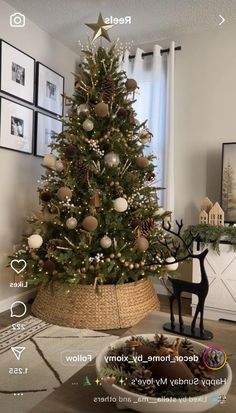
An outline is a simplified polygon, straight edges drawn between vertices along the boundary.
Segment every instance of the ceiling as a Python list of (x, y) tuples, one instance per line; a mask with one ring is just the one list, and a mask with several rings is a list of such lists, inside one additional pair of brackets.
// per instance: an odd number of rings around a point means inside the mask
[(79, 53), (78, 40), (85, 43), (92, 32), (84, 23), (96, 23), (100, 10), (104, 18), (109, 16), (118, 17), (131, 16), (132, 24), (122, 25), (115, 25), (109, 32), (111, 39), (114, 40), (118, 37), (124, 42), (133, 40), (134, 44), (139, 45), (149, 44), (155, 41), (167, 39), (177, 40), (181, 34), (196, 31), (216, 29), (220, 21), (219, 13), (226, 19), (225, 25), (236, 21), (236, 0), (4, 0), (18, 11), (23, 13), (26, 17), (34, 22), (41, 28), (77, 53)]

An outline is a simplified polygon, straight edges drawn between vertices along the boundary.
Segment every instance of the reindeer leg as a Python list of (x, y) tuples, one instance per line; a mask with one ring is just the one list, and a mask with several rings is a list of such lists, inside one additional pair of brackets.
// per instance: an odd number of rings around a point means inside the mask
[(170, 295), (172, 296), (169, 296), (170, 309), (170, 313), (171, 327), (173, 330), (175, 327), (175, 321), (173, 307), (173, 303), (175, 299), (176, 298), (174, 294)]
[(204, 322), (203, 318), (204, 308), (204, 302), (201, 302), (200, 317), (200, 321), (199, 325), (200, 329), (200, 334), (203, 335), (204, 333)]
[(194, 332), (195, 328), (196, 321), (199, 313), (200, 311), (200, 303), (198, 302), (196, 309), (195, 314), (192, 321), (191, 326), (191, 331)]
[(180, 331), (183, 331), (183, 324), (184, 324), (182, 316), (181, 298), (181, 294), (180, 293), (177, 297), (178, 305), (179, 319)]

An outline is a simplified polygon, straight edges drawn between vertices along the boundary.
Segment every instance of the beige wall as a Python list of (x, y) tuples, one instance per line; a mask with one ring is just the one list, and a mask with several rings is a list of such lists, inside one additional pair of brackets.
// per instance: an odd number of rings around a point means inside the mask
[[(6, 309), (14, 299), (9, 299), (9, 297), (19, 294), (21, 290), (9, 288), (9, 281), (12, 281), (12, 271), (5, 268), (7, 261), (7, 256), (11, 250), (13, 244), (17, 243), (21, 235), (24, 224), (23, 218), (38, 206), (37, 189), (37, 182), (41, 173), (40, 158), (11, 151), (0, 148), (0, 259), (0, 311)], [(0, 37), (33, 57), (43, 63), (65, 76), (65, 89), (68, 94), (73, 93), (73, 77), (70, 73), (75, 71), (75, 67), (77, 56), (71, 51), (58, 42), (30, 21), (26, 19), (26, 27), (14, 29), (9, 26), (9, 17), (14, 11), (10, 6), (0, 0)]]
[(182, 37), (177, 43), (182, 46), (182, 51), (177, 52), (176, 61), (175, 86), (175, 164), (176, 186), (176, 209), (175, 214), (177, 218), (183, 217), (185, 224), (197, 223), (200, 199), (206, 195), (214, 201), (220, 201), (221, 167), (221, 142), (236, 141), (236, 26), (225, 23), (220, 27), (216, 26), (214, 31)]

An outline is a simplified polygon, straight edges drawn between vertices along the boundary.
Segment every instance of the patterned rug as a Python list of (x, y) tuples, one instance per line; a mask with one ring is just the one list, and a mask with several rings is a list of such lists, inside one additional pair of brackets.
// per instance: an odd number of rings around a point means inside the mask
[(13, 330), (12, 326), (6, 328), (0, 331), (0, 364), (1, 368), (0, 381), (0, 404), (2, 413), (26, 413), (32, 409), (36, 404), (46, 397), (55, 389), (67, 380), (90, 361), (90, 355), (93, 359), (102, 348), (116, 340), (117, 336), (112, 336), (107, 334), (85, 329), (74, 329), (52, 325), (42, 321), (32, 316), (29, 316), (20, 322), (25, 325), (23, 331)]

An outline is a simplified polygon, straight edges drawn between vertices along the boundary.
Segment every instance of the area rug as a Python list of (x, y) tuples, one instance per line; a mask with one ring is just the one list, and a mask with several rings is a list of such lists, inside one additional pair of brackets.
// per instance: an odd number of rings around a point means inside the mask
[(0, 331), (0, 364), (1, 368), (0, 381), (0, 400), (1, 412), (8, 413), (26, 413), (32, 409), (35, 405), (50, 394), (55, 389), (67, 380), (97, 355), (102, 348), (116, 340), (118, 336), (114, 336), (86, 329), (77, 329), (55, 326), (40, 320), (31, 315), (20, 322), (24, 325), (24, 331), (13, 330), (12, 326), (6, 328)]

